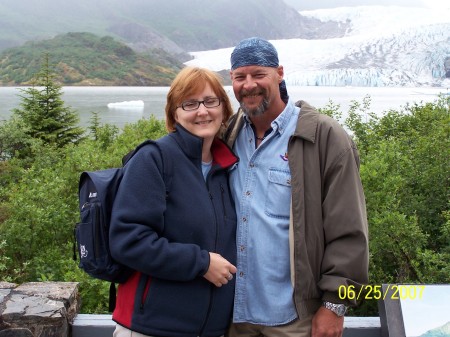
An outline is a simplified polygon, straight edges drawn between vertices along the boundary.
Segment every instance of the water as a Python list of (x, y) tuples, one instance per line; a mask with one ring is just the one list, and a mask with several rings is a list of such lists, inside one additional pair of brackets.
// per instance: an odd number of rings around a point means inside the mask
[[(93, 112), (97, 112), (102, 123), (109, 123), (121, 127), (127, 123), (132, 123), (142, 118), (148, 118), (152, 114), (160, 119), (164, 118), (164, 109), (166, 102), (166, 95), (168, 91), (168, 87), (62, 87), (62, 99), (66, 105), (71, 107), (78, 112), (80, 119), (80, 124), (85, 126), (89, 124)], [(21, 91), (17, 88), (9, 87), (0, 87), (0, 120), (7, 118), (12, 114), (12, 109), (19, 108)], [(144, 108), (139, 107), (131, 108), (108, 108), (107, 104), (111, 103), (140, 100), (144, 101)]]
[[(152, 115), (159, 119), (165, 119), (164, 111), (168, 87), (63, 87), (63, 93), (62, 98), (66, 104), (79, 113), (81, 125), (85, 126), (89, 124), (93, 112), (97, 112), (102, 123), (109, 123), (122, 127), (127, 123), (132, 123), (142, 118), (148, 118)], [(352, 101), (356, 100), (362, 102), (363, 98), (368, 95), (371, 97), (371, 111), (379, 115), (391, 109), (399, 109), (407, 103), (433, 102), (439, 93), (449, 93), (447, 88), (427, 88), (421, 87), (415, 88), (369, 87), (288, 87), (289, 96), (295, 100), (302, 99), (319, 108), (325, 107), (331, 99), (334, 104), (339, 104), (344, 117)], [(7, 119), (12, 113), (12, 109), (19, 108), (21, 91), (14, 87), (0, 87), (0, 121)], [(107, 104), (111, 103), (140, 100), (144, 101), (144, 107), (122, 108), (108, 108)], [(226, 90), (232, 100), (233, 105), (237, 110), (238, 104), (234, 97), (232, 88), (227, 85)]]

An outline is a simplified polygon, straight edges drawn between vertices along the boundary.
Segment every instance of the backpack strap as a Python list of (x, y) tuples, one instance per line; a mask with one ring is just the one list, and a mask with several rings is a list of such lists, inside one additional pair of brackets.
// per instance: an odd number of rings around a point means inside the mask
[[(125, 165), (140, 148), (146, 145), (151, 144), (155, 144), (158, 148), (160, 152), (162, 158), (163, 166), (163, 178), (165, 183), (166, 189), (166, 200), (167, 198), (171, 187), (173, 167), (172, 163), (170, 161), (172, 157), (169, 154), (168, 156), (170, 143), (174, 141), (171, 136), (166, 136), (156, 140), (147, 140), (141, 143), (133, 150), (127, 153), (122, 159), (122, 164)], [(111, 282), (109, 290), (109, 311), (112, 312), (114, 311), (116, 304), (116, 282)]]
[(123, 166), (125, 165), (141, 147), (150, 144), (156, 145), (161, 155), (163, 166), (163, 177), (166, 187), (166, 199), (168, 195), (171, 187), (172, 178), (173, 174), (172, 156), (169, 155), (170, 149), (173, 145), (175, 141), (170, 134), (157, 140), (153, 140), (149, 139), (137, 145), (135, 149), (126, 154), (122, 159)]
[(133, 156), (140, 148), (148, 144), (152, 144), (156, 142), (155, 141), (150, 139), (148, 139), (138, 145), (132, 150), (122, 157), (122, 166), (124, 166)]
[(165, 183), (166, 189), (166, 198), (167, 200), (171, 187), (172, 180), (173, 174), (173, 168), (172, 157), (170, 154), (170, 149), (172, 148), (175, 141), (170, 134), (153, 142), (155, 143), (159, 149), (161, 154), (163, 165), (163, 178)]

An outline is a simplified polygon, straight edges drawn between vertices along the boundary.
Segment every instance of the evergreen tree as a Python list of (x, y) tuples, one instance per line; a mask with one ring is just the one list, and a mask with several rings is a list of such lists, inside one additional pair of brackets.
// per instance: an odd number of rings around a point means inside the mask
[(34, 76), (32, 88), (22, 89), (20, 108), (13, 110), (14, 114), (18, 117), (26, 134), (33, 138), (39, 139), (45, 143), (59, 147), (63, 147), (68, 144), (78, 142), (81, 138), (84, 132), (82, 128), (78, 126), (79, 120), (78, 114), (71, 108), (67, 106), (61, 98), (62, 94), (62, 87), (55, 80), (55, 72), (51, 67), (49, 60), (49, 55), (45, 53), (44, 58), (40, 71)]

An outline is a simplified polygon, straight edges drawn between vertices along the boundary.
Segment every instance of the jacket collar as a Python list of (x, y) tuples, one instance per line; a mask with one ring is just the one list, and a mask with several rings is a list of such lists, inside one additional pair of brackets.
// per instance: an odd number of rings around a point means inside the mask
[(315, 143), (316, 139), (318, 123), (319, 115), (318, 111), (308, 103), (302, 100), (295, 102), (296, 107), (297, 106), (301, 108), (296, 128), (293, 135), (295, 137), (299, 137), (311, 142)]
[[(197, 136), (191, 133), (179, 124), (175, 126), (176, 130), (169, 135), (174, 138), (184, 153), (192, 160), (201, 163), (202, 150), (203, 142), (203, 138)], [(238, 158), (226, 144), (222, 140), (215, 138), (212, 145), (211, 150), (213, 158), (213, 163), (218, 165), (223, 168), (228, 168), (238, 162)]]

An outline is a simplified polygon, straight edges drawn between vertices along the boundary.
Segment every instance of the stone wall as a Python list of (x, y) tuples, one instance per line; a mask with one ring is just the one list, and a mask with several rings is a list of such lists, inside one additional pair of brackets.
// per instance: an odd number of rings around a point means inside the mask
[(79, 310), (80, 302), (78, 290), (78, 283), (72, 282), (32, 282), (18, 285), (10, 283), (0, 282), (0, 337), (70, 337), (71, 333), (71, 329), (70, 325)]

